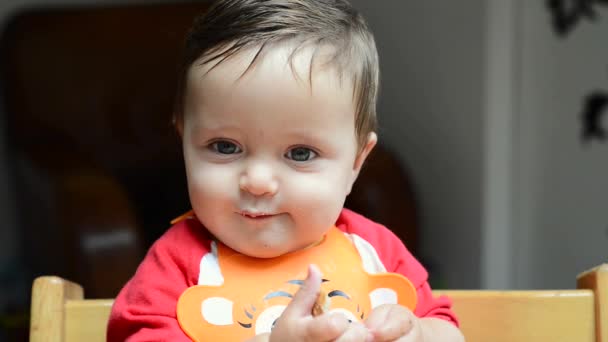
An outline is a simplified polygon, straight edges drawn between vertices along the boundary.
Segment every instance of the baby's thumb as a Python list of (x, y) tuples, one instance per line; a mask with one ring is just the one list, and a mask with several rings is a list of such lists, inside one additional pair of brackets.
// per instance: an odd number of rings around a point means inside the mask
[(286, 309), (285, 313), (291, 316), (294, 315), (298, 317), (302, 317), (310, 315), (314, 304), (319, 296), (321, 281), (321, 273), (317, 266), (309, 264), (307, 277), (300, 288), (294, 296), (291, 302)]

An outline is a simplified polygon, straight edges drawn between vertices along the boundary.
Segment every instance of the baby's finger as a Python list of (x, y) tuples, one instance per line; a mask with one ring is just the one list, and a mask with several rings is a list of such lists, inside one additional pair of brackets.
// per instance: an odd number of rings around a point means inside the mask
[(329, 313), (318, 316), (307, 322), (306, 331), (306, 336), (305, 340), (318, 342), (319, 341), (334, 341), (342, 335), (349, 328), (350, 324), (346, 316), (340, 313)]
[(395, 340), (391, 340), (391, 341), (402, 342), (417, 342), (423, 340), (424, 340), (421, 329), (419, 320), (414, 320), (416, 321), (412, 321), (412, 327), (406, 334)]
[(311, 315), (312, 308), (319, 295), (321, 282), (322, 280), (320, 270), (314, 265), (309, 265), (308, 271), (308, 275), (301, 287), (296, 293), (294, 297), (281, 316), (294, 317), (303, 317)]
[(414, 317), (412, 312), (400, 305), (383, 305), (374, 309), (366, 320), (365, 325), (373, 334), (376, 341), (393, 341), (407, 334), (412, 329)]
[(349, 324), (349, 325), (345, 332), (334, 341), (337, 342), (370, 342), (374, 340), (374, 337), (367, 327), (362, 324), (357, 322), (354, 322)]

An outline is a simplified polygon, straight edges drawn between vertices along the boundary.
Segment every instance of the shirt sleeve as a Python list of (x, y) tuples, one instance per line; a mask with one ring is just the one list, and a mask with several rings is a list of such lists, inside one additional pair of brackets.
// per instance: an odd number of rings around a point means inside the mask
[(385, 227), (381, 226), (386, 232), (387, 238), (382, 240), (385, 242), (383, 247), (379, 248), (378, 252), (389, 272), (400, 273), (410, 280), (416, 289), (418, 300), (414, 313), (417, 317), (431, 317), (443, 319), (452, 323), (458, 327), (459, 323), (455, 314), (452, 310), (452, 300), (445, 296), (434, 297), (428, 279), (428, 272), (413, 255), (409, 252), (400, 239)]
[(342, 225), (341, 229), (357, 234), (366, 240), (374, 247), (387, 271), (401, 274), (410, 280), (416, 289), (418, 299), (414, 314), (418, 317), (432, 317), (446, 320), (458, 327), (459, 323), (455, 314), (452, 310), (452, 300), (445, 296), (435, 297), (428, 282), (428, 272), (410, 252), (395, 234), (387, 228), (351, 211), (344, 210), (338, 221), (337, 226)]
[(204, 240), (200, 233), (204, 228), (195, 224), (194, 220), (188, 220), (175, 225), (153, 244), (134, 275), (119, 293), (113, 305), (107, 329), (107, 342), (125, 341), (132, 342), (157, 341), (191, 341), (182, 330), (176, 318), (176, 304), (179, 297), (188, 287), (196, 284), (198, 280), (199, 264), (202, 256), (209, 247), (209, 242)]

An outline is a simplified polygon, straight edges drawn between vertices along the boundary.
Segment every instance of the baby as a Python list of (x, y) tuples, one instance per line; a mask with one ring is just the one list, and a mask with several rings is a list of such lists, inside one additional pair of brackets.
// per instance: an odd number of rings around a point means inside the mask
[[(346, 0), (225, 0), (214, 3), (206, 14), (195, 21), (186, 42), (176, 100), (175, 125), (181, 135), (192, 211), (174, 221), (173, 226), (152, 246), (138, 270), (116, 298), (108, 328), (108, 341), (154, 341), (227, 340), (230, 335), (205, 333), (209, 329), (230, 327), (254, 341), (463, 341), (449, 298), (432, 296), (426, 272), (395, 235), (386, 228), (342, 207), (365, 161), (377, 142), (375, 109), (378, 85), (378, 57), (373, 37), (363, 19)], [(351, 309), (311, 313), (323, 285), (331, 283), (326, 275), (342, 268), (336, 260), (352, 252), (364, 274), (378, 276), (389, 272), (408, 279), (416, 298), (415, 308), (373, 296), (369, 312), (359, 304)], [(295, 289), (269, 292), (263, 303), (284, 300), (271, 311), (254, 304), (236, 308), (236, 303), (252, 300), (244, 295), (280, 272), (295, 272), (285, 281)], [(321, 266), (286, 266), (278, 272), (275, 265), (305, 256)], [(210, 292), (201, 303), (182, 299), (193, 289)], [(356, 297), (345, 291), (330, 291), (331, 303)], [(202, 333), (193, 333), (187, 320), (201, 321)], [(219, 292), (232, 285), (229, 295)], [(346, 288), (351, 276), (342, 276)], [(196, 314), (189, 314), (188, 304)]]

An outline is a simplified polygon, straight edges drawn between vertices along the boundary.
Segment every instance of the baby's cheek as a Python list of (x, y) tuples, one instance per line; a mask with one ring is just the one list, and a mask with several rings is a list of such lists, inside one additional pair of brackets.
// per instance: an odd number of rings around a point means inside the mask
[(224, 189), (230, 186), (238, 188), (238, 180), (234, 176), (234, 169), (227, 165), (218, 165), (211, 163), (201, 163), (199, 168), (195, 173), (196, 182), (202, 187), (208, 188), (211, 191), (221, 191), (218, 189)]
[(207, 202), (212, 201), (220, 201), (229, 199), (231, 195), (238, 191), (238, 186), (235, 184), (236, 180), (232, 180), (231, 172), (215, 166), (201, 166), (200, 168), (189, 173), (188, 184), (191, 198), (199, 201), (203, 201)]
[(313, 216), (320, 220), (332, 220), (336, 218), (342, 207), (346, 193), (343, 180), (332, 177), (326, 177), (318, 175), (314, 177), (297, 177), (297, 182), (290, 182), (289, 188), (285, 190), (289, 193), (289, 199), (293, 208), (307, 211), (309, 216), (311, 212), (316, 213)]

